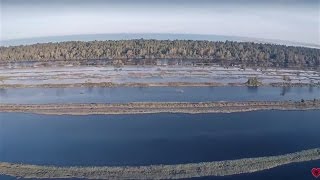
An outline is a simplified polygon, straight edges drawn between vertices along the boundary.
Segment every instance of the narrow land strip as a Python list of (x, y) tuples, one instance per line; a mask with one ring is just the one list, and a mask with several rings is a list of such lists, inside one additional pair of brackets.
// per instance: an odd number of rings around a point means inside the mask
[[(109, 88), (116, 87), (220, 87), (224, 86), (237, 87), (249, 86), (250, 87), (247, 83), (238, 83), (240, 82), (224, 84), (219, 82), (191, 82), (193, 83), (187, 82), (177, 82), (155, 83), (122, 83), (104, 82), (100, 82), (98, 83), (67, 83), (61, 84), (57, 83), (41, 84), (0, 84), (0, 89), (17, 88), (67, 88), (90, 87), (105, 87)], [(312, 83), (292, 83), (276, 82), (278, 83), (261, 84), (258, 86), (269, 87), (309, 87), (311, 88), (316, 87), (320, 87), (319, 83), (316, 84)]]
[(132, 114), (155, 113), (160, 113), (164, 112), (173, 113), (222, 113), (243, 112), (259, 110), (315, 110), (320, 109), (320, 100), (314, 99), (315, 100), (287, 101), (254, 101), (232, 102), (157, 102), (138, 102), (134, 103), (112, 104), (37, 104), (0, 104), (0, 112), (21, 112), (43, 114), (87, 115), (92, 114)]
[(250, 173), (273, 168), (279, 166), (292, 163), (316, 160), (320, 160), (320, 148), (317, 148), (288, 154), (276, 156), (249, 158), (234, 160), (230, 160), (211, 162), (193, 163), (185, 164), (167, 165), (133, 166), (107, 167), (108, 166), (100, 167), (66, 167), (44, 166), (21, 164), (6, 163), (4, 162), (0, 163), (0, 174), (17, 177), (30, 178), (34, 179), (37, 178), (75, 178), (98, 179), (176, 179), (197, 177), (210, 176), (222, 176), (239, 174), (244, 173)]

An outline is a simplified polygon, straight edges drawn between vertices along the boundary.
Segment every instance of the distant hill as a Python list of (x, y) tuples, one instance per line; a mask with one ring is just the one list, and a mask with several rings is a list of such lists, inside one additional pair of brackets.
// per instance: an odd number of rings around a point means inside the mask
[(320, 45), (297, 42), (269, 39), (253, 38), (233, 36), (213, 35), (189, 34), (157, 34), (152, 33), (148, 34), (149, 33), (131, 34), (120, 33), (118, 34), (96, 34), (76, 35), (60, 36), (42, 37), (22, 39), (16, 39), (10, 40), (0, 41), (0, 46), (10, 46), (27, 45), (39, 43), (57, 42), (74, 41), (86, 41), (101, 40), (99, 41), (106, 40), (124, 40), (139, 39), (141, 38), (146, 39), (169, 40), (197, 40), (220, 41), (230, 41), (245, 42), (266, 43), (277, 44), (281, 45), (294, 46), (299, 46), (303, 47), (316, 48), (320, 49)]

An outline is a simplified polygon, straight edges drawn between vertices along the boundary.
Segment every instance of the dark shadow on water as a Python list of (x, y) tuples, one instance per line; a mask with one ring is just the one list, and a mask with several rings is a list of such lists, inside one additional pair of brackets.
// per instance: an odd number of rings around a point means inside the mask
[(59, 88), (57, 89), (56, 90), (56, 96), (61, 97), (63, 97), (65, 93), (64, 94), (65, 89), (63, 88)]
[(21, 179), (25, 179), (23, 178), (18, 178), (9, 176), (1, 175), (0, 176), (0, 180), (12, 180)]
[(291, 87), (282, 87), (282, 91), (280, 95), (283, 96), (287, 95), (285, 94), (288, 93), (289, 93), (291, 89)]
[(247, 87), (248, 92), (251, 93), (258, 93), (259, 87)]
[[(7, 97), (8, 96), (7, 91), (7, 89), (4, 89), (0, 88), (0, 99), (3, 97)], [(0, 100), (0, 102), (1, 102), (1, 101)]]
[(309, 89), (309, 93), (312, 93), (314, 89), (314, 87), (310, 86), (309, 87), (308, 91)]

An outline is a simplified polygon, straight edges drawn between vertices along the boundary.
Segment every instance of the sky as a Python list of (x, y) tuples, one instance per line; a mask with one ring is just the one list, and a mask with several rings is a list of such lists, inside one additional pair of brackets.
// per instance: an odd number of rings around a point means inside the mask
[(215, 0), (0, 0), (0, 37), (2, 41), (13, 39), (53, 36), (88, 34), (121, 33), (164, 33), (187, 34), (209, 34), (283, 40), (315, 44), (320, 45), (320, 0), (270, 0), (266, 1), (256, 0), (223, 0), (219, 1)]

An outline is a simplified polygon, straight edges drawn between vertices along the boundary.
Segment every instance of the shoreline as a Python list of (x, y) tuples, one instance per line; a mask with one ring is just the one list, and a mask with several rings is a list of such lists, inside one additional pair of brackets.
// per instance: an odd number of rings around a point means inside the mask
[(88, 104), (0, 104), (0, 112), (10, 112), (31, 113), (53, 115), (74, 115), (113, 114), (136, 114), (159, 113), (186, 113), (190, 114), (205, 113), (225, 113), (244, 112), (262, 110), (320, 110), (320, 100), (314, 99), (316, 100), (294, 101), (253, 101), (225, 102), (221, 101), (213, 102), (199, 102), (195, 103), (191, 102), (145, 102), (125, 103), (103, 104), (98, 104), (94, 103)]
[(0, 174), (5, 175), (22, 178), (30, 178), (34, 179), (45, 178), (51, 179), (62, 178), (75, 178), (98, 179), (176, 179), (200, 177), (211, 176), (221, 176), (234, 175), (246, 173), (251, 173), (269, 169), (288, 164), (316, 160), (320, 160), (320, 148), (316, 148), (282, 155), (274, 156), (261, 157), (219, 161), (195, 163), (180, 164), (172, 165), (161, 165), (139, 166), (126, 166), (110, 167), (106, 166), (98, 167), (66, 167), (46, 166), (22, 164), (16, 164), (12, 163), (0, 162)]
[(118, 83), (106, 82), (102, 82), (100, 83), (81, 83), (59, 84), (0, 84), (0, 89), (21, 88), (68, 88), (91, 87), (105, 87), (109, 88), (116, 87), (251, 87), (255, 88), (262, 87), (320, 87), (320, 84), (300, 83), (276, 83), (262, 84), (258, 86), (252, 86), (248, 85), (245, 83), (230, 83), (226, 84), (215, 82), (194, 83), (180, 82), (155, 83)]

